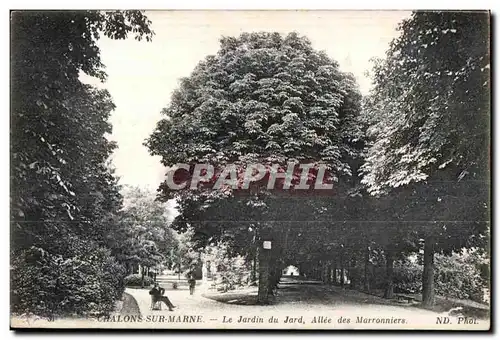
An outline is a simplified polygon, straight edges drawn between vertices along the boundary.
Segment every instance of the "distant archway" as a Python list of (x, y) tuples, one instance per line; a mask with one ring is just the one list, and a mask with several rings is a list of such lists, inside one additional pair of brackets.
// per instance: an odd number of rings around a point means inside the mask
[(299, 270), (296, 266), (290, 265), (283, 269), (282, 274), (284, 276), (299, 276), (300, 274)]

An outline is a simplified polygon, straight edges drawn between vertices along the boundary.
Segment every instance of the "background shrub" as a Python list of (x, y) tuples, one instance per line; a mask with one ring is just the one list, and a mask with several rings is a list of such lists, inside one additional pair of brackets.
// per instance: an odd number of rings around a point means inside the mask
[(464, 252), (460, 254), (454, 253), (450, 256), (438, 255), (435, 260), (436, 268), (435, 276), (436, 294), (461, 299), (470, 299), (479, 302), (483, 302), (483, 290), (486, 286), (486, 281), (482, 278), (480, 268), (481, 262), (481, 258), (470, 252)]
[[(441, 296), (459, 299), (468, 299), (480, 302), (484, 302), (484, 290), (487, 286), (487, 282), (481, 270), (485, 261), (485, 257), (472, 250), (447, 255), (439, 254), (435, 254), (435, 294)], [(407, 259), (402, 261), (396, 261), (394, 265), (394, 285), (396, 293), (422, 293), (422, 276), (423, 266), (420, 259), (411, 261)], [(385, 267), (379, 267), (380, 275), (383, 279)], [(379, 286), (383, 287), (384, 283), (382, 279)]]
[(141, 274), (133, 274), (126, 276), (124, 279), (125, 286), (134, 286), (132, 287), (140, 286), (144, 284), (144, 286), (149, 286), (153, 284), (154, 280), (148, 276), (144, 276), (144, 283), (143, 284), (142, 276)]
[(395, 292), (400, 293), (421, 293), (422, 287), (422, 274), (423, 266), (422, 266), (415, 262), (409, 261), (396, 261), (394, 268), (394, 288)]

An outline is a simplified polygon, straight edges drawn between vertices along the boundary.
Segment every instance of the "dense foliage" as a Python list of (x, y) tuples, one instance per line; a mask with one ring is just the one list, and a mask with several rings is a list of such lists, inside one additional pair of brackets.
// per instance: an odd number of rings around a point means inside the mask
[(385, 59), (376, 63), (373, 72), (374, 87), (367, 99), (365, 110), (371, 124), (368, 130), (373, 142), (363, 166), (364, 182), (371, 193), (378, 194), (392, 188), (427, 179), (431, 176), (446, 180), (468, 178), (486, 180), (489, 161), (490, 64), (489, 45), (489, 18), (486, 12), (416, 12), (412, 17), (400, 24), (401, 35), (393, 41)]
[(105, 80), (106, 75), (100, 59), (100, 52), (97, 42), (101, 34), (114, 39), (123, 39), (131, 34), (137, 39), (151, 40), (152, 35), (147, 18), (138, 11), (112, 12), (88, 11), (14, 11), (12, 15), (11, 155), (11, 207), (12, 311), (18, 313), (63, 314), (69, 311), (80, 314), (110, 311), (114, 301), (121, 296), (125, 270), (109, 252), (111, 236), (121, 228), (115, 216), (123, 204), (117, 181), (106, 161), (116, 146), (105, 137), (112, 131), (107, 120), (114, 106), (109, 93), (84, 84), (79, 80), (80, 72)]
[(228, 245), (222, 242), (217, 243), (217, 244), (207, 247), (203, 253), (203, 260), (207, 263), (212, 264), (216, 269), (214, 281), (215, 281), (216, 288), (225, 292), (234, 289), (250, 284), (252, 278), (251, 267), (246, 259), (242, 256), (232, 254), (231, 249)]
[(41, 248), (34, 247), (17, 253), (12, 262), (13, 269), (11, 278), (12, 282), (12, 304), (14, 311), (27, 315), (33, 314), (44, 317), (52, 317), (59, 315), (93, 316), (108, 312), (114, 308), (117, 298), (121, 296), (124, 288), (123, 279), (125, 272), (124, 268), (111, 257), (109, 250), (99, 247), (89, 248), (89, 242), (72, 246), (78, 249), (78, 255), (64, 257), (46, 252)]
[[(158, 122), (157, 127), (146, 143), (152, 154), (161, 156), (163, 165), (170, 166), (179, 163), (208, 163), (217, 168), (228, 163), (240, 166), (253, 163), (286, 165), (288, 161), (308, 161), (326, 164), (329, 168), (329, 174), (334, 180), (353, 174), (349, 161), (356, 152), (352, 146), (360, 136), (358, 126), (353, 122), (358, 111), (360, 98), (353, 77), (339, 71), (338, 64), (322, 52), (315, 51), (308, 40), (293, 33), (283, 36), (277, 33), (243, 33), (239, 38), (225, 37), (221, 39), (221, 47), (216, 55), (209, 56), (197, 66), (189, 77), (183, 79), (179, 88), (173, 94), (170, 105), (162, 111), (165, 118)], [(166, 195), (170, 192), (165, 184), (162, 189)]]
[(178, 235), (169, 227), (171, 221), (165, 204), (155, 200), (155, 193), (136, 187), (125, 187), (123, 191), (124, 200), (123, 209), (118, 216), (121, 227), (121, 233), (117, 235), (113, 235), (112, 244), (112, 248), (117, 259), (126, 265), (128, 274), (138, 270), (139, 266), (159, 270), (165, 265), (172, 266), (172, 260), (169, 254), (179, 247)]

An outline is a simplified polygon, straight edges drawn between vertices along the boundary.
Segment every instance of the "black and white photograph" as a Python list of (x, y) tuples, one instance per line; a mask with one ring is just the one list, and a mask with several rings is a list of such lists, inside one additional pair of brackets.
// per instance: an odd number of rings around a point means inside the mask
[(491, 14), (489, 10), (82, 10), (10, 10), (10, 329), (313, 330), (430, 330), (490, 331), (491, 325), (491, 69)]

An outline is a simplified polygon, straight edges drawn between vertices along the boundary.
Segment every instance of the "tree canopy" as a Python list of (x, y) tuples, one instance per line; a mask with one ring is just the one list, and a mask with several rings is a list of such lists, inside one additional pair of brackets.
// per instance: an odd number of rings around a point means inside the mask
[(376, 61), (373, 71), (374, 86), (364, 105), (366, 118), (371, 123), (367, 135), (373, 140), (361, 171), (365, 174), (362, 181), (367, 187), (369, 192), (376, 195), (397, 187), (426, 180), (453, 180), (467, 178), (486, 181), (488, 177), (489, 156), (490, 68), (489, 39), (489, 18), (485, 12), (429, 12), (415, 12), (411, 18), (402, 22), (399, 27), (401, 35), (392, 42), (385, 59)]
[[(220, 49), (216, 55), (209, 56), (197, 66), (189, 77), (182, 79), (180, 87), (172, 95), (171, 104), (162, 111), (165, 118), (158, 122), (156, 129), (146, 143), (152, 155), (160, 155), (165, 166), (172, 166), (177, 163), (207, 163), (217, 166), (228, 164), (244, 165), (253, 163), (268, 164), (285, 164), (289, 161), (308, 161), (326, 163), (334, 179), (353, 175), (349, 160), (357, 154), (353, 147), (360, 135), (359, 126), (353, 122), (359, 110), (360, 96), (353, 77), (340, 71), (337, 64), (324, 53), (315, 51), (308, 40), (293, 33), (283, 36), (277, 33), (244, 33), (239, 38), (225, 37), (221, 39)], [(168, 192), (166, 184), (163, 189)]]

